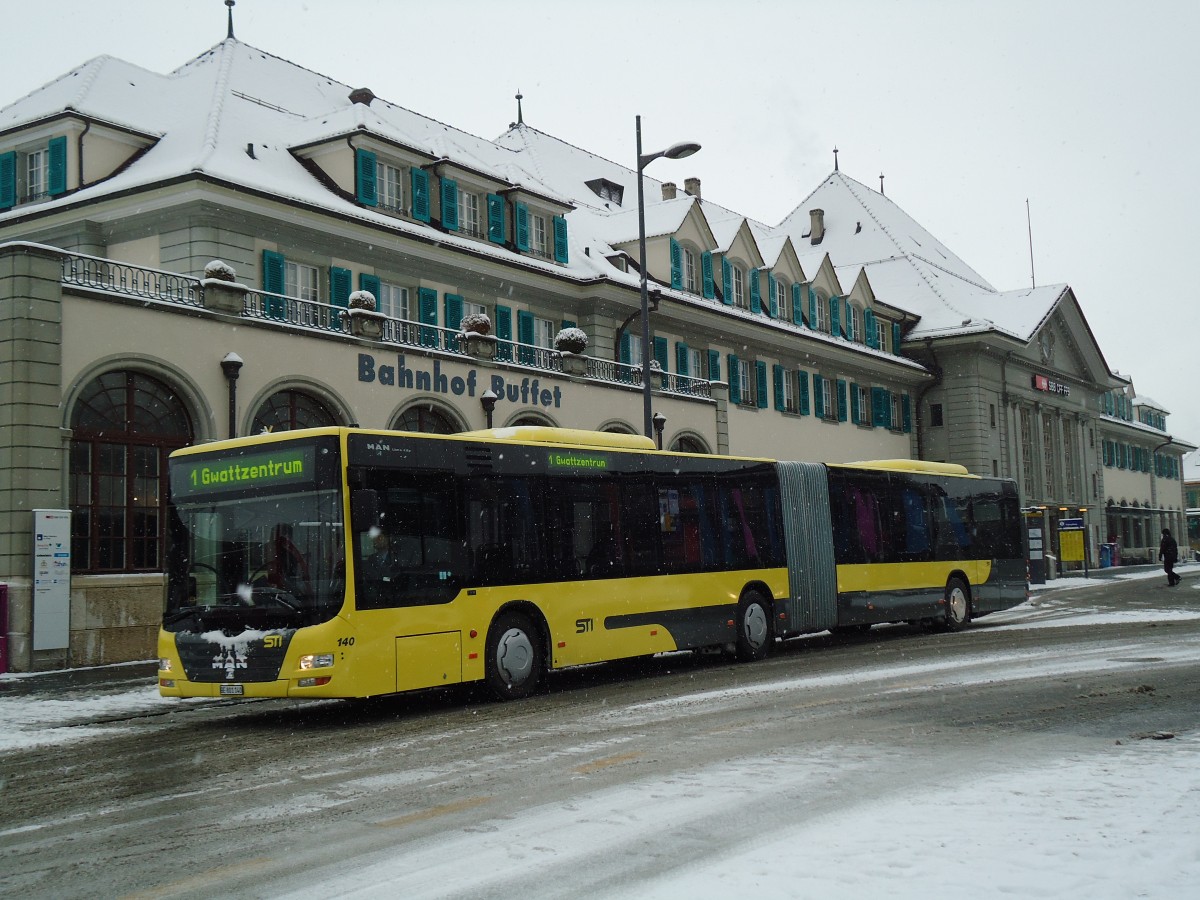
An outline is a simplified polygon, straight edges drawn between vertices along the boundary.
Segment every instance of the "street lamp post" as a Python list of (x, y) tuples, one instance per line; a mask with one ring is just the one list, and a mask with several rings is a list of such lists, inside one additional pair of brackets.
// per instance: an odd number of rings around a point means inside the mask
[(652, 388), (650, 378), (650, 347), (649, 306), (647, 280), (645, 211), (643, 172), (646, 165), (658, 158), (681, 159), (700, 151), (700, 144), (693, 142), (684, 142), (675, 144), (662, 151), (646, 154), (642, 153), (641, 118), (639, 114), (636, 118), (637, 172), (638, 217), (640, 266), (640, 286), (642, 353), (641, 370), (643, 401), (644, 435), (653, 439)]

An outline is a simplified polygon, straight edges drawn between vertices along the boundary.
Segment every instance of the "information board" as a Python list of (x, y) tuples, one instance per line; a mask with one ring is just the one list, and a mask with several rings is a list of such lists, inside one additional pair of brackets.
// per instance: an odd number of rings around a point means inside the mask
[(34, 509), (33, 515), (33, 650), (63, 649), (69, 647), (70, 619), (71, 538), (71, 514), (69, 510)]

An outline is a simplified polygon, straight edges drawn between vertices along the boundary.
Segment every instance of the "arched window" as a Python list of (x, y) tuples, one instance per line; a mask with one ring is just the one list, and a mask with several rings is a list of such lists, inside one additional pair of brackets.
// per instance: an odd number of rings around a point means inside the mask
[(634, 429), (623, 423), (614, 423), (606, 424), (601, 431), (605, 433), (622, 434), (638, 434)]
[(259, 408), (254, 417), (251, 429), (251, 434), (257, 434), (265, 430), (275, 432), (292, 430), (304, 428), (332, 426), (337, 424), (335, 417), (323, 403), (306, 393), (295, 390), (283, 390), (269, 396)]
[(170, 452), (193, 442), (192, 422), (176, 393), (158, 379), (135, 371), (115, 371), (99, 376), (84, 388), (72, 412), (70, 458), (73, 568), (82, 572), (126, 572), (161, 570), (164, 527), (163, 511), (167, 492), (167, 458)]
[(534, 413), (524, 413), (510, 423), (510, 427), (526, 426), (549, 427), (554, 427), (554, 423), (545, 417)]
[(702, 454), (710, 453), (708, 449), (701, 440), (693, 436), (684, 434), (678, 437), (671, 445), (669, 449), (674, 452)]
[(413, 405), (403, 412), (397, 420), (394, 429), (401, 431), (440, 434), (451, 434), (459, 432), (460, 428), (449, 416), (431, 405)]

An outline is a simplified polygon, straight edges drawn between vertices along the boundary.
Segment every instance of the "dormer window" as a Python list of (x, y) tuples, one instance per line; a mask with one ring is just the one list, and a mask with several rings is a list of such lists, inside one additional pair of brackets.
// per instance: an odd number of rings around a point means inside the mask
[(378, 206), (387, 210), (395, 212), (403, 212), (403, 173), (400, 168), (382, 161), (376, 161), (376, 194)]
[(0, 154), (0, 210), (7, 209), (19, 204), (32, 202), (60, 195), (66, 191), (67, 142), (65, 137), (58, 136), (45, 143), (29, 145), (22, 149)]
[(460, 231), (465, 234), (477, 238), (483, 236), (480, 226), (479, 207), (479, 195), (459, 188), (458, 193), (458, 218)]
[(699, 294), (699, 284), (697, 270), (697, 260), (695, 252), (690, 247), (682, 246), (683, 268), (683, 289), (689, 293), (695, 294)]
[(622, 205), (624, 187), (603, 177), (585, 182), (586, 186), (590, 188), (600, 199), (618, 206)]

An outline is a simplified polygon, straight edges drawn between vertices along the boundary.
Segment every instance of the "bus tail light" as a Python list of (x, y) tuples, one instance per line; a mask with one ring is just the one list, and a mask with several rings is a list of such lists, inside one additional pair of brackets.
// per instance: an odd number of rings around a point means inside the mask
[(175, 688), (175, 679), (160, 679), (160, 687), (165, 688)]
[(325, 668), (334, 666), (334, 654), (329, 653), (325, 654), (317, 654), (301, 656), (298, 664), (300, 669), (305, 670), (317, 668)]

